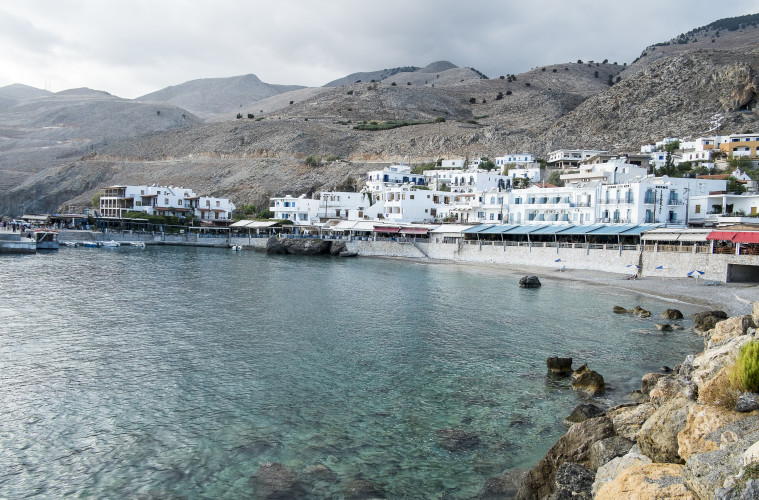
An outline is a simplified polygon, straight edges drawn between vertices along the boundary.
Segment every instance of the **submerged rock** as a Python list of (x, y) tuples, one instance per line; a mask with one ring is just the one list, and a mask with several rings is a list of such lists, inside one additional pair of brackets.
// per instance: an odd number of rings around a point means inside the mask
[(470, 449), (476, 446), (480, 443), (479, 437), (476, 433), (459, 429), (451, 428), (447, 428), (436, 431), (437, 443), (443, 448), (451, 452), (453, 452)]
[(579, 404), (565, 420), (565, 422), (570, 424), (582, 422), (591, 418), (595, 418), (604, 414), (604, 410), (599, 406), (592, 404)]
[(680, 311), (676, 309), (668, 309), (666, 310), (660, 314), (660, 318), (665, 319), (672, 320), (676, 320), (683, 319), (684, 317), (681, 311)]
[(551, 373), (568, 374), (572, 372), (571, 364), (572, 366), (572, 358), (567, 358), (551, 357), (546, 360), (547, 369)]
[(631, 312), (626, 309), (626, 308), (619, 306), (613, 306), (613, 312), (617, 314), (625, 314)]
[(265, 463), (259, 467), (255, 474), (251, 477), (249, 482), (254, 488), (254, 498), (259, 499), (272, 499), (295, 498), (304, 494), (304, 490), (297, 478), (295, 472), (291, 469), (279, 463)]
[(485, 484), (478, 494), (477, 498), (482, 499), (493, 499), (514, 498), (516, 495), (522, 482), (528, 471), (524, 469), (516, 469), (500, 476), (491, 477), (486, 479)]
[(667, 332), (672, 331), (672, 326), (669, 324), (665, 324), (657, 323), (653, 325), (655, 326), (655, 327), (658, 331)]
[(368, 500), (370, 499), (385, 498), (375, 487), (371, 482), (364, 480), (353, 480), (346, 488), (344, 492), (344, 498), (347, 500)]
[(525, 276), (519, 279), (519, 286), (525, 288), (536, 288), (541, 286), (541, 283), (538, 277), (533, 275), (534, 276)]

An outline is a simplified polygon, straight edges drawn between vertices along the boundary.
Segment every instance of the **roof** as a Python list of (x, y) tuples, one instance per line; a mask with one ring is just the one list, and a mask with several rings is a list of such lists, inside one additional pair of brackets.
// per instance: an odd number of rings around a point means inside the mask
[(661, 226), (658, 224), (648, 224), (644, 225), (639, 225), (620, 234), (626, 236), (638, 236), (642, 233)]
[(706, 241), (707, 235), (712, 231), (709, 229), (680, 229), (680, 230), (669, 228), (655, 228), (657, 229), (647, 230), (641, 235), (641, 239), (647, 241), (672, 241), (691, 242)]
[(480, 234), (502, 234), (508, 231), (517, 227), (517, 225), (496, 225), (491, 227), (484, 230), (480, 231)]
[(603, 227), (602, 225), (579, 225), (581, 226), (576, 226), (568, 228), (561, 232), (561, 236), (568, 235), (583, 235), (588, 233), (596, 229)]
[(714, 175), (697, 175), (696, 178), (699, 179), (706, 179), (721, 180), (725, 180), (729, 179), (730, 175), (731, 174), (718, 174)]
[(374, 232), (381, 233), (397, 233), (400, 231), (400, 227), (382, 226), (376, 226), (373, 228)]
[(547, 226), (530, 233), (532, 235), (554, 235), (564, 231), (574, 226), (572, 225), (566, 224), (564, 225), (555, 225)]
[(521, 226), (517, 226), (507, 232), (508, 235), (529, 234), (542, 228), (547, 227), (544, 225), (525, 225)]
[(229, 227), (240, 228), (249, 228), (253, 229), (262, 228), (267, 228), (275, 225), (279, 223), (278, 221), (264, 221), (248, 220), (244, 219), (234, 223)]
[(471, 225), (451, 224), (444, 224), (440, 225), (434, 229), (430, 231), (433, 233), (460, 233), (466, 229), (471, 228)]
[(739, 243), (759, 243), (759, 231), (742, 231), (738, 232), (730, 231), (713, 231), (705, 238), (708, 240), (731, 241)]
[(626, 231), (637, 227), (637, 225), (610, 225), (606, 226), (603, 226), (588, 233), (593, 236), (598, 235), (618, 235)]
[(709, 240), (732, 241), (737, 232), (731, 231), (713, 231), (707, 235), (706, 239)]
[(480, 224), (480, 225), (469, 227), (469, 228), (462, 231), (462, 234), (472, 234), (477, 233), (494, 226), (493, 224)]
[(429, 229), (425, 227), (403, 227), (399, 230), (401, 234), (427, 234), (429, 231)]

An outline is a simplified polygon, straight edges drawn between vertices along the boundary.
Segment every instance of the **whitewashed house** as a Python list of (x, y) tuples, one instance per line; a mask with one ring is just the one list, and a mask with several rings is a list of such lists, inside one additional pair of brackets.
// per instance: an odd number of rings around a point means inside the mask
[[(291, 220), (295, 225), (311, 225), (316, 224), (326, 219), (343, 219), (358, 220), (369, 216), (370, 212), (364, 211), (371, 206), (369, 193), (341, 192), (324, 192), (319, 193), (318, 198), (307, 198), (305, 194), (298, 197), (287, 196), (271, 198), (269, 210), (274, 213), (273, 219)], [(376, 218), (376, 212), (370, 213)]]
[(599, 181), (609, 183), (616, 183), (622, 181), (629, 181), (646, 177), (648, 173), (646, 168), (641, 167), (625, 163), (623, 159), (618, 159), (611, 162), (579, 165), (579, 173), (563, 174), (559, 177), (568, 184), (579, 183), (584, 183), (592, 181)]
[(577, 167), (581, 161), (606, 152), (607, 151), (593, 150), (580, 150), (560, 149), (549, 153), (547, 163), (551, 167), (556, 168), (569, 169)]
[(191, 214), (200, 219), (208, 221), (219, 222), (231, 220), (235, 206), (229, 199), (223, 198), (196, 195), (191, 189), (169, 186), (133, 186), (123, 185), (102, 188), (99, 206), (99, 212), (102, 217), (122, 218), (127, 211), (142, 212), (148, 215), (175, 216), (186, 217)]
[(381, 193), (386, 186), (393, 186), (403, 184), (426, 185), (424, 174), (413, 174), (410, 167), (399, 164), (390, 166), (381, 170), (367, 172), (366, 189), (373, 194)]

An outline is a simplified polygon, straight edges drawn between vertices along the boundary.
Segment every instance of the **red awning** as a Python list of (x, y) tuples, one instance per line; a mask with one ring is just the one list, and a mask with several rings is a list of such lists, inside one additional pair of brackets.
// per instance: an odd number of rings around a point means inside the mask
[(707, 235), (706, 239), (709, 240), (732, 241), (737, 232), (719, 231), (713, 231)]
[(734, 242), (745, 243), (759, 243), (759, 231), (753, 231), (751, 232), (738, 232), (733, 239)]
[(381, 227), (375, 226), (373, 229), (374, 232), (381, 233), (397, 233), (401, 230), (400, 229), (399, 227)]
[(429, 230), (427, 228), (409, 227), (405, 227), (400, 229), (400, 233), (405, 234), (427, 234)]

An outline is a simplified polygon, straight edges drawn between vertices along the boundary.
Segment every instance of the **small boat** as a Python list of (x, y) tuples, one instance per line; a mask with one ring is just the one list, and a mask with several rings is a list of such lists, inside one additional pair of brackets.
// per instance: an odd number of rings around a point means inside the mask
[(120, 243), (113, 240), (109, 240), (111, 241), (106, 241), (100, 242), (100, 247), (111, 248), (120, 247)]
[(130, 242), (130, 246), (142, 248), (146, 248), (144, 247), (146, 246), (144, 242)]
[(242, 250), (242, 246), (240, 245), (230, 245), (230, 249), (234, 250), (235, 251), (240, 251)]
[(61, 242), (58, 244), (68, 247), (77, 247), (81, 244), (80, 243), (71, 241), (67, 241), (63, 242)]
[(44, 229), (37, 229), (33, 231), (33, 238), (37, 245), (37, 250), (59, 250), (58, 232)]
[(82, 246), (90, 248), (96, 248), (100, 246), (97, 242), (87, 241), (85, 241), (78, 244), (81, 246)]

